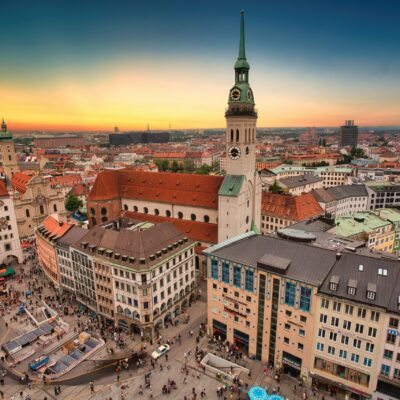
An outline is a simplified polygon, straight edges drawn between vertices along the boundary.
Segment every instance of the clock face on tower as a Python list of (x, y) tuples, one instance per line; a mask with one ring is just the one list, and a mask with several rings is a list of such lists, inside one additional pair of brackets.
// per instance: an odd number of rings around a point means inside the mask
[(231, 92), (230, 96), (233, 101), (237, 101), (239, 100), (241, 95), (241, 91), (237, 88), (234, 88)]
[(236, 160), (239, 159), (240, 155), (240, 148), (236, 146), (232, 146), (234, 147), (230, 147), (228, 151), (229, 156), (232, 160)]
[(247, 97), (250, 102), (252, 99), (252, 93), (251, 89), (248, 89), (247, 93)]

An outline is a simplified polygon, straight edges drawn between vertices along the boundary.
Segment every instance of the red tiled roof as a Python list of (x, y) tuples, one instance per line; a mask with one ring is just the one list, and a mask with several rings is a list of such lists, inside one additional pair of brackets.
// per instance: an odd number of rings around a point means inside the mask
[(59, 185), (63, 187), (66, 186), (72, 186), (81, 182), (82, 180), (81, 176), (77, 174), (72, 174), (74, 175), (67, 175), (55, 176), (50, 179), (50, 183), (52, 187), (53, 186)]
[(8, 191), (5, 184), (1, 179), (0, 182), (0, 197), (8, 197), (9, 195)]
[(26, 190), (26, 185), (30, 180), (32, 177), (32, 175), (29, 175), (25, 173), (17, 172), (16, 171), (10, 180), (11, 185), (14, 189), (23, 194)]
[(218, 225), (214, 224), (196, 221), (191, 221), (161, 216), (157, 216), (148, 214), (126, 211), (121, 214), (129, 218), (145, 221), (154, 222), (162, 222), (166, 221), (170, 222), (178, 229), (190, 239), (195, 241), (207, 243), (212, 244), (216, 244), (218, 241)]
[(107, 200), (119, 197), (148, 201), (208, 208), (214, 209), (218, 209), (218, 192), (224, 177), (217, 176), (154, 172), (139, 171), (128, 169), (121, 170), (106, 170), (99, 173), (89, 196), (87, 200)]
[(56, 235), (56, 239), (64, 235), (73, 225), (69, 224), (68, 223), (59, 221), (51, 215), (47, 217), (46, 217), (41, 224), (47, 231), (51, 233), (51, 235)]
[(89, 191), (88, 187), (84, 184), (81, 183), (74, 185), (71, 189), (68, 194), (71, 195), (78, 196), (87, 195)]
[(263, 192), (262, 201), (262, 214), (294, 221), (301, 221), (323, 214), (323, 211), (319, 204), (310, 192), (299, 196), (293, 196), (277, 194), (269, 192)]

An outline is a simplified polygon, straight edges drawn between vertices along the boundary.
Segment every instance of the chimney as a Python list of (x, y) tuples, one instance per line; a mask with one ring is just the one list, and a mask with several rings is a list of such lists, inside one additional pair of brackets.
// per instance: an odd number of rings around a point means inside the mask
[(336, 255), (336, 260), (339, 260), (341, 257), (341, 252), (337, 252)]

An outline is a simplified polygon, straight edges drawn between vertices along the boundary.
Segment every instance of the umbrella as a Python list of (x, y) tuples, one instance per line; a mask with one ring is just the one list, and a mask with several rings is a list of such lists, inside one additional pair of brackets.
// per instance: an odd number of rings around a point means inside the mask
[(250, 400), (267, 400), (268, 396), (268, 395), (267, 391), (263, 388), (259, 386), (255, 386), (257, 387), (252, 387), (248, 392), (248, 396)]

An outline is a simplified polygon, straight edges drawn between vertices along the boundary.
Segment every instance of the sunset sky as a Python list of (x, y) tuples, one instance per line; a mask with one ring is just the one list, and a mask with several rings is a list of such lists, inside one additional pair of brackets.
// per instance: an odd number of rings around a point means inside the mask
[(400, 2), (396, 0), (371, 1), (367, 0), (275, 0), (255, 1), (217, 0), (79, 1), (72, 0), (20, 1), (2, 2), (0, 32), (0, 115), (7, 120), (10, 130), (27, 129), (54, 130), (110, 130), (115, 126), (125, 129), (145, 129), (148, 123), (152, 129), (168, 129), (170, 123), (175, 129), (221, 127), (225, 126), (224, 111), (234, 79), (233, 65), (237, 56), (241, 8), (245, 9), (247, 58), (251, 66), (250, 79), (259, 113), (258, 127), (339, 126), (348, 118), (360, 125), (400, 125)]

